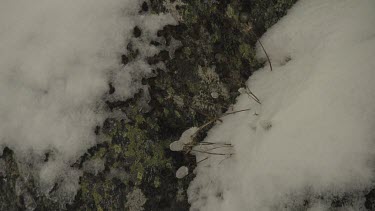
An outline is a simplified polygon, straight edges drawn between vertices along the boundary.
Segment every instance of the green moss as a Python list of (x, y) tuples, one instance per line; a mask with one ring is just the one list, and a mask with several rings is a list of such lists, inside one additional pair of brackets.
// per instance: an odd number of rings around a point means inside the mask
[(199, 18), (195, 12), (189, 8), (185, 8), (187, 9), (182, 9), (182, 11), (181, 11), (184, 22), (188, 22), (192, 24), (196, 23), (198, 22), (198, 18)]
[(100, 207), (100, 203), (102, 200), (103, 199), (101, 195), (95, 191), (92, 191), (93, 199), (94, 197), (95, 204), (97, 208), (97, 210), (102, 210), (101, 205)]
[(169, 111), (167, 108), (164, 108), (163, 111), (165, 117), (168, 117), (170, 112)]
[(137, 114), (135, 118), (136, 124), (141, 124), (145, 122), (145, 120), (143, 116), (138, 114), (138, 116)]
[(100, 148), (95, 154), (93, 157), (93, 159), (102, 158), (103, 158), (107, 151), (105, 148)]
[[(129, 143), (123, 152), (124, 159), (128, 160), (132, 160), (130, 167), (130, 172), (131, 177), (136, 178), (135, 185), (140, 185), (144, 179), (144, 175), (146, 171), (150, 171), (152, 168), (154, 172), (157, 169), (164, 168), (171, 161), (165, 157), (164, 150), (165, 146), (158, 143), (152, 141), (148, 139), (147, 131), (139, 128), (138, 122), (134, 125), (126, 124), (127, 133), (125, 135), (129, 142)], [(144, 119), (143, 117), (141, 122), (152, 126), (151, 128), (157, 129), (156, 124), (150, 119)], [(153, 178), (157, 175), (149, 175), (149, 177)]]
[(226, 16), (228, 16), (230, 18), (235, 20), (236, 22), (238, 19), (238, 11), (236, 11), (229, 3), (226, 10)]
[(155, 188), (159, 188), (161, 184), (160, 178), (157, 176), (156, 178), (155, 176), (154, 182), (155, 183), (153, 183)]
[(112, 145), (111, 146), (116, 154), (118, 154), (122, 152), (122, 149), (120, 145), (114, 144)]
[(254, 56), (254, 51), (253, 49), (249, 44), (245, 43), (241, 43), (239, 47), (239, 52), (243, 58), (255, 57)]
[(135, 150), (137, 145), (136, 143), (143, 142), (147, 137), (145, 133), (147, 132), (142, 130), (138, 127), (130, 124), (126, 124), (125, 128), (126, 126), (127, 132), (125, 133), (126, 139), (127, 137), (130, 141), (130, 144), (126, 153), (132, 153), (128, 155), (130, 156), (135, 155), (136, 152), (133, 151)]

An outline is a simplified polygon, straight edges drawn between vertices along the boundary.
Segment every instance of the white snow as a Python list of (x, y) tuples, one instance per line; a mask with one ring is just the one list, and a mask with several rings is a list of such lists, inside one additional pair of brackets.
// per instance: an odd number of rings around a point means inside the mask
[[(141, 0), (36, 0), (2, 0), (0, 11), (0, 149), (7, 146), (14, 150), (24, 177), (32, 176), (37, 177), (41, 190), (48, 193), (56, 181), (64, 181), (61, 189), (67, 189), (74, 193), (78, 183), (78, 177), (83, 172), (78, 172), (70, 167), (87, 149), (97, 143), (94, 131), (95, 125), (100, 125), (107, 114), (103, 110), (103, 96), (108, 90), (108, 83), (112, 81), (116, 89), (114, 97), (118, 99), (128, 99), (141, 87), (141, 78), (150, 74), (151, 68), (141, 59), (159, 52), (155, 47), (142, 45), (143, 41), (147, 43), (156, 32), (166, 24), (176, 23), (171, 15), (159, 15), (139, 14)], [(126, 46), (130, 41), (141, 47), (139, 59), (126, 66), (122, 67), (120, 62), (121, 54), (126, 52)], [(131, 38), (134, 25), (140, 26), (143, 31), (142, 37), (137, 40)], [(48, 151), (51, 155), (49, 161), (44, 163), (44, 155)]]
[(177, 151), (175, 152), (179, 151), (182, 151), (184, 147), (184, 143), (183, 143), (179, 141), (175, 141), (171, 143), (170, 146), (170, 150), (173, 151)]
[(188, 167), (184, 166), (181, 166), (176, 172), (176, 178), (181, 179), (188, 175), (189, 171)]
[[(310, 210), (327, 210), (333, 195), (341, 196), (345, 193), (354, 193), (358, 190), (365, 190), (371, 185), (374, 177), (375, 107), (375, 1), (371, 0), (309, 0), (300, 0), (279, 23), (272, 27), (261, 39), (269, 54), (274, 68), (272, 72), (267, 65), (249, 78), (248, 87), (262, 101), (261, 106), (243, 92), (233, 110), (252, 108), (252, 110), (227, 116), (210, 131), (205, 141), (210, 142), (230, 142), (234, 147), (235, 153), (229, 160), (222, 156), (212, 156), (207, 160), (200, 163), (196, 169), (197, 176), (190, 186), (188, 192), (191, 210), (211, 211), (230, 210), (236, 211), (247, 210), (290, 210), (302, 205), (305, 198), (311, 201)], [(363, 210), (363, 203), (357, 202), (347, 210)], [(208, 155), (196, 153), (198, 162)], [(211, 151), (225, 153), (225, 147)], [(259, 57), (264, 58), (263, 52), (258, 48)], [(317, 196), (324, 196), (324, 200)]]
[(196, 132), (200, 129), (196, 127), (192, 127), (188, 129), (189, 130), (184, 131), (179, 140), (179, 142), (186, 144), (188, 144), (194, 141), (193, 140), (193, 139), (196, 134)]
[(170, 144), (170, 150), (173, 151), (182, 151), (185, 145), (187, 145), (193, 142), (194, 137), (199, 129), (200, 128), (195, 127), (191, 127), (182, 133), (179, 140), (175, 141)]

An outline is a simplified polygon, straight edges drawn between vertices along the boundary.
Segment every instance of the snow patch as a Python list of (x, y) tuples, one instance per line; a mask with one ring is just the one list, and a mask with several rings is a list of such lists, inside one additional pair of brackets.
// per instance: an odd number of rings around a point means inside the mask
[[(78, 178), (83, 173), (70, 167), (88, 148), (94, 146), (98, 141), (94, 133), (95, 126), (100, 125), (108, 114), (104, 110), (103, 96), (108, 90), (108, 83), (112, 81), (116, 89), (114, 96), (118, 99), (126, 99), (142, 88), (141, 78), (150, 75), (151, 67), (144, 62), (144, 58), (159, 51), (154, 47), (141, 44), (148, 41), (166, 24), (176, 23), (171, 15), (138, 14), (142, 0), (64, 0), (17, 0), (2, 0), (0, 10), (0, 92), (0, 149), (6, 146), (13, 149), (24, 177), (32, 176), (36, 178), (41, 189), (47, 194), (59, 181), (64, 200), (71, 200), (78, 185)], [(140, 46), (139, 59), (126, 66), (121, 65), (121, 54), (126, 53), (126, 46), (130, 42)], [(143, 35), (137, 40), (132, 39), (132, 30), (137, 25), (143, 29)], [(50, 154), (49, 159), (45, 162), (46, 153)]]
[(199, 129), (198, 127), (193, 127), (183, 132), (183, 133), (180, 137), (180, 139), (171, 143), (170, 146), (170, 150), (173, 151), (182, 151), (185, 145), (187, 145), (193, 142), (194, 137)]
[[(355, 194), (370, 187), (374, 178), (375, 104), (375, 61), (373, 57), (375, 53), (375, 0), (330, 0), (300, 0), (289, 12), (287, 16), (269, 30), (262, 38), (262, 42), (267, 49), (274, 67), (272, 71), (266, 66), (254, 74), (248, 81), (248, 86), (263, 104), (258, 104), (243, 92), (233, 110), (238, 110), (251, 107), (253, 110), (223, 117), (223, 123), (215, 126), (209, 133), (205, 141), (214, 143), (229, 142), (234, 146), (235, 152), (232, 158), (224, 160), (219, 156), (212, 156), (196, 168), (197, 176), (188, 189), (191, 210), (285, 210), (290, 210), (297, 207), (296, 203), (309, 200), (315, 203), (307, 206), (311, 210), (327, 210), (333, 196), (342, 196), (346, 193)], [(346, 209), (363, 210), (363, 203), (357, 203)], [(263, 52), (258, 47), (258, 57), (265, 58)], [(197, 161), (202, 160), (206, 155), (197, 154)], [(325, 196), (325, 200), (318, 197)]]

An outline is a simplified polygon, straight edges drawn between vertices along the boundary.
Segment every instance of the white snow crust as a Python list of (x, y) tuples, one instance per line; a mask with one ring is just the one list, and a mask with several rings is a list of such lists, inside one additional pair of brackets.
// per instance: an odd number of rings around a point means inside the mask
[[(78, 179), (82, 172), (70, 167), (86, 150), (99, 142), (94, 133), (95, 126), (100, 125), (108, 114), (105, 110), (103, 97), (108, 90), (108, 83), (112, 82), (116, 89), (113, 98), (123, 100), (130, 98), (140, 89), (148, 90), (141, 83), (141, 79), (151, 74), (151, 67), (144, 62), (144, 58), (158, 53), (159, 49), (145, 44), (149, 42), (164, 25), (176, 23), (171, 15), (139, 14), (142, 0), (2, 0), (0, 9), (0, 149), (9, 146), (14, 152), (24, 177), (34, 176), (42, 192), (47, 194), (57, 181), (61, 181), (62, 196), (68, 200), (72, 199), (78, 187)], [(125, 66), (121, 65), (121, 54), (127, 54), (126, 46), (131, 42), (141, 51), (138, 59)], [(132, 35), (133, 29), (136, 25), (142, 29), (142, 36), (136, 40)], [(48, 162), (44, 162), (45, 153), (51, 154)]]
[[(374, 174), (375, 110), (375, 0), (299, 0), (285, 17), (267, 31), (261, 39), (271, 59), (274, 68), (271, 72), (268, 65), (251, 76), (247, 84), (250, 89), (261, 101), (261, 106), (244, 93), (239, 98), (234, 110), (251, 108), (252, 110), (227, 116), (210, 131), (205, 142), (230, 143), (234, 146), (234, 154), (228, 160), (223, 156), (212, 156), (207, 160), (200, 163), (196, 169), (197, 176), (190, 185), (188, 193), (192, 210), (208, 211), (279, 210), (303, 210), (304, 199), (309, 200), (311, 210), (327, 210), (334, 196), (364, 192), (373, 184)], [(363, 201), (358, 200), (342, 209), (353, 210), (364, 210)], [(258, 58), (265, 58), (264, 52), (258, 47)], [(197, 162), (208, 156), (197, 153)], [(212, 151), (225, 153), (225, 147)]]

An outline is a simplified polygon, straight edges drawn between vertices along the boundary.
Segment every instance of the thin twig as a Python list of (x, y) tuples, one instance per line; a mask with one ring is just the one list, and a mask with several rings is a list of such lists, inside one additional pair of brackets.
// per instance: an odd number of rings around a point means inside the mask
[(206, 127), (218, 120), (220, 118), (213, 118), (215, 119), (211, 120), (198, 128), (197, 131), (190, 137), (195, 137), (198, 133)]
[(229, 115), (238, 113), (251, 110), (251, 108), (247, 109), (245, 109), (231, 112), (225, 113), (220, 117), (223, 117)]
[(218, 153), (208, 152), (197, 150), (192, 149), (191, 151), (195, 152), (204, 153), (212, 155), (232, 155), (232, 153), (228, 154)]
[(270, 68), (271, 72), (273, 70), (272, 65), (272, 64), (268, 55), (263, 45), (260, 40), (259, 38), (258, 41), (264, 52), (266, 56), (269, 63)]
[(271, 61), (270, 60), (269, 56), (262, 43), (259, 38), (255, 32), (251, 30), (251, 31), (256, 38), (265, 54), (269, 63), (270, 68), (271, 72), (273, 70)]
[(221, 121), (221, 119), (219, 118), (221, 118), (228, 115), (235, 114), (237, 113), (251, 110), (250, 107), (249, 109), (245, 109), (232, 112), (226, 113), (225, 112), (222, 116), (218, 117), (215, 118), (206, 123), (198, 128), (197, 131), (190, 137), (195, 137), (198, 133), (206, 127), (215, 122), (219, 120)]
[(231, 146), (217, 146), (219, 147), (215, 147), (210, 149), (205, 150), (205, 152), (211, 151), (211, 150), (223, 148), (228, 147), (233, 147)]
[(229, 156), (225, 158), (220, 161), (218, 165), (219, 165), (224, 161), (230, 158), (232, 156)]
[(216, 143), (204, 141), (203, 141), (198, 144), (207, 145), (226, 145), (231, 146), (231, 144), (225, 143)]
[(254, 99), (257, 103), (261, 104), (261, 103), (258, 97), (246, 86), (247, 92), (245, 93), (249, 94), (247, 95)]
[(201, 160), (196, 163), (197, 165), (202, 162), (208, 159), (210, 157), (207, 157)]

